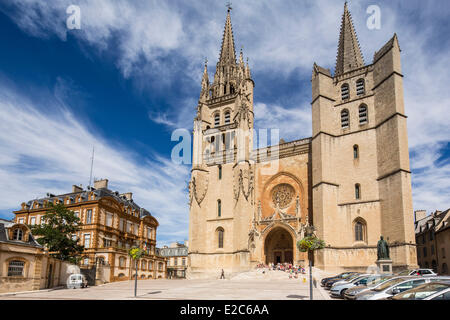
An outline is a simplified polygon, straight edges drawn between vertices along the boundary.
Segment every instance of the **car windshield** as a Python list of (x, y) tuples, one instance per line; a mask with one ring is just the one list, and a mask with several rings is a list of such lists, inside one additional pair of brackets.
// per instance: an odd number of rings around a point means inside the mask
[(434, 283), (430, 283), (430, 284), (423, 285), (413, 289), (408, 290), (393, 297), (393, 299), (398, 300), (420, 300), (424, 299), (433, 294), (449, 288), (450, 286), (449, 284)]
[(378, 277), (370, 281), (368, 281), (366, 285), (369, 287), (373, 287), (379, 285), (379, 284), (388, 280), (392, 278), (390, 277)]
[(356, 274), (354, 273), (349, 273), (347, 274), (342, 276), (343, 279), (348, 279)]
[(396, 274), (400, 276), (404, 275), (408, 275), (414, 270), (405, 270)]
[(406, 280), (405, 278), (397, 278), (386, 281), (377, 287), (372, 289), (374, 291), (382, 291), (392, 286), (402, 282)]
[(350, 282), (353, 283), (357, 283), (355, 282), (366, 280), (370, 278), (370, 276), (362, 276), (360, 275), (352, 279), (351, 280)]

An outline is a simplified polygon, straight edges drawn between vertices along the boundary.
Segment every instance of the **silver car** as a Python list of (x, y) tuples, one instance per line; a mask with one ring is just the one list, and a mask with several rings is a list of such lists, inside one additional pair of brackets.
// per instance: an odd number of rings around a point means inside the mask
[(387, 299), (398, 300), (450, 300), (450, 282), (439, 281), (441, 282), (432, 282), (419, 286), (415, 288), (396, 295)]
[(368, 291), (380, 285), (384, 282), (388, 280), (393, 278), (395, 276), (389, 275), (382, 275), (378, 278), (367, 282), (366, 285), (359, 285), (355, 287), (349, 289), (345, 291), (344, 296), (345, 299), (350, 300), (355, 300), (357, 295), (364, 292)]
[(403, 292), (417, 287), (423, 284), (431, 282), (435, 282), (443, 279), (445, 277), (430, 277), (412, 276), (403, 277), (395, 278), (386, 281), (378, 286), (378, 287), (357, 295), (355, 300), (379, 300), (388, 298), (396, 295)]
[(343, 298), (346, 291), (351, 288), (361, 285), (364, 285), (382, 277), (382, 275), (376, 274), (363, 274), (349, 281), (339, 282), (334, 284), (331, 289), (330, 294), (333, 297), (338, 297)]

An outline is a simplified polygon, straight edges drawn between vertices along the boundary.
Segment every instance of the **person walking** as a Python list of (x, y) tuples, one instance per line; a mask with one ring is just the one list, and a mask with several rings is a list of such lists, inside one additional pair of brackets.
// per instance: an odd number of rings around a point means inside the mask
[(225, 279), (225, 276), (223, 268), (222, 270), (220, 279)]

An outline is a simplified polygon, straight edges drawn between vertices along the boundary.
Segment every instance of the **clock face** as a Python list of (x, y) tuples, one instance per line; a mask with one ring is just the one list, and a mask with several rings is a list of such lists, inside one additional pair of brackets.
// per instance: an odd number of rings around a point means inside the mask
[(273, 188), (272, 194), (272, 198), (273, 204), (281, 209), (283, 209), (289, 206), (294, 198), (295, 192), (294, 188), (291, 185), (287, 184), (279, 184)]

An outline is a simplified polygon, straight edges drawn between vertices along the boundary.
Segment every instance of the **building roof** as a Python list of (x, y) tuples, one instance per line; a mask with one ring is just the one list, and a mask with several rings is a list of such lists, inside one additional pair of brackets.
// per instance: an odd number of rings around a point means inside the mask
[(342, 21), (341, 25), (338, 49), (336, 62), (335, 75), (340, 75), (352, 70), (354, 70), (364, 66), (364, 60), (361, 51), (357, 36), (355, 31), (350, 13), (346, 1), (344, 8), (344, 13), (342, 17)]
[[(415, 231), (416, 235), (434, 228), (436, 233), (438, 225), (439, 226), (443, 226), (445, 225), (441, 222), (444, 220), (448, 220), (449, 218), (449, 213), (450, 209), (447, 209), (449, 210), (443, 212), (437, 211), (426, 217), (415, 222)], [(446, 219), (443, 218), (446, 217)]]
[(450, 228), (450, 209), (448, 209), (440, 214), (441, 218), (438, 224), (436, 225), (435, 232), (441, 232)]
[[(31, 246), (39, 248), (43, 248), (43, 246), (38, 243), (34, 238), (31, 233), (28, 226), (21, 224), (15, 223), (11, 221), (0, 219), (0, 242), (9, 243), (20, 245), (24, 245)], [(9, 229), (16, 225), (21, 225), (26, 227), (29, 231), (29, 235), (27, 241), (21, 241), (9, 239), (8, 229)]]
[(52, 201), (56, 199), (60, 201), (64, 201), (64, 199), (68, 197), (71, 199), (71, 203), (74, 203), (76, 197), (79, 196), (81, 197), (81, 202), (88, 201), (88, 196), (90, 192), (94, 193), (97, 201), (105, 197), (111, 197), (117, 201), (123, 204), (125, 208), (129, 207), (134, 210), (138, 210), (140, 213), (140, 217), (142, 218), (146, 216), (152, 216), (150, 212), (136, 204), (132, 199), (128, 199), (124, 194), (120, 194), (119, 192), (111, 190), (105, 187), (103, 188), (96, 189), (92, 187), (88, 187), (88, 190), (82, 190), (60, 195), (47, 194), (47, 197), (38, 199), (31, 200), (25, 203), (26, 208), (32, 208), (32, 204), (36, 202), (43, 206), (44, 200), (48, 201)]

